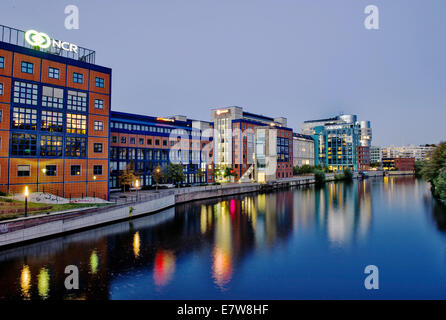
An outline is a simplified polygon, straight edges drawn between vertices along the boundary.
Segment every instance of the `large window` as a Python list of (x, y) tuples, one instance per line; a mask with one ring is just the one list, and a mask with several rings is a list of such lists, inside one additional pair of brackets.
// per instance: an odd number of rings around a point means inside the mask
[(63, 113), (50, 111), (42, 111), (41, 118), (41, 130), (43, 131), (58, 132), (62, 132), (63, 130)]
[(104, 127), (104, 125), (103, 121), (94, 121), (94, 130), (97, 131), (103, 131)]
[(104, 88), (104, 79), (99, 77), (96, 77), (95, 80), (95, 86), (100, 88)]
[(37, 152), (37, 139), (36, 135), (16, 133), (13, 133), (12, 137), (11, 152), (12, 155), (25, 156), (35, 156)]
[(94, 108), (97, 109), (103, 110), (104, 108), (104, 100), (100, 99), (95, 99), (94, 102)]
[(2, 55), (0, 58), (0, 68), (3, 69), (4, 67), (4, 58)]
[(102, 153), (103, 151), (103, 144), (101, 143), (94, 143), (94, 152), (97, 153)]
[(38, 86), (34, 84), (24, 82), (16, 81), (14, 83), (14, 102), (17, 103), (33, 105), (37, 105), (38, 99)]
[(93, 174), (96, 175), (102, 175), (103, 170), (102, 169), (102, 165), (94, 165), (93, 168)]
[(82, 84), (83, 82), (83, 74), (79, 73), (73, 72), (73, 82), (75, 83)]
[(83, 92), (81, 92), (69, 90), (68, 92), (67, 105), (67, 109), (70, 110), (86, 112), (87, 110), (87, 94)]
[(71, 168), (71, 176), (80, 176), (81, 174), (81, 166), (79, 165), (72, 165)]
[(63, 141), (61, 136), (41, 136), (40, 143), (40, 156), (57, 157), (62, 157), (62, 155)]
[(57, 108), (62, 109), (63, 107), (63, 89), (50, 87), (46, 86), (43, 86), (42, 91), (42, 106), (45, 107)]
[(48, 76), (49, 78), (58, 79), (60, 78), (60, 70), (58, 68), (50, 67), (48, 69)]
[(21, 63), (21, 71), (22, 73), (26, 73), (33, 74), (33, 68), (34, 64), (32, 63), (27, 62), (23, 61)]
[(75, 114), (67, 114), (67, 133), (80, 134), (86, 134), (86, 129), (87, 123), (86, 125), (87, 120), (85, 115)]
[(18, 165), (17, 168), (17, 176), (20, 177), (29, 177), (30, 175), (30, 165)]
[(37, 111), (34, 109), (18, 107), (14, 107), (13, 110), (13, 128), (17, 129), (32, 130), (36, 130), (37, 120)]
[(48, 176), (56, 176), (57, 170), (57, 169), (56, 165), (46, 165), (45, 168), (45, 175)]
[(65, 155), (68, 157), (86, 157), (86, 139), (84, 138), (72, 137), (67, 137), (66, 140), (66, 148)]

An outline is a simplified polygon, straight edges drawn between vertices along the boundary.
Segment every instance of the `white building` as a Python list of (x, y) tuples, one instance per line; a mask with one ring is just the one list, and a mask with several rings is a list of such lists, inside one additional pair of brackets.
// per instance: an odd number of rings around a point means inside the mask
[(308, 135), (293, 133), (293, 166), (298, 166), (309, 165), (314, 166), (314, 159), (315, 155), (314, 150), (314, 141), (312, 137)]

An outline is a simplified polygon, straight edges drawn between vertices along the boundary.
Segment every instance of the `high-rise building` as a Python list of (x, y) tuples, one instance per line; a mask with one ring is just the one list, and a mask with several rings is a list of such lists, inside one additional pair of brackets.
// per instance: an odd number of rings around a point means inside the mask
[[(330, 170), (336, 171), (348, 168), (355, 170), (366, 167), (370, 163), (369, 154), (369, 149), (372, 138), (372, 130), (369, 121), (363, 121), (357, 122), (357, 115), (341, 115), (331, 118), (305, 121), (302, 125), (302, 133), (312, 136), (315, 142), (315, 164), (319, 164), (326, 167)], [(358, 149), (360, 154), (360, 163), (358, 163)]]
[(277, 140), (277, 155), (276, 178), (283, 178), (292, 177), (293, 173), (292, 168), (293, 155), (292, 144), (292, 129), (286, 127), (287, 123), (286, 117), (273, 118), (243, 111), (241, 107), (234, 106), (223, 108), (215, 109), (211, 111), (211, 122), (213, 122), (215, 131), (214, 136), (214, 162), (216, 171), (221, 172), (229, 168), (234, 174), (235, 181), (247, 181), (255, 179), (254, 165), (255, 129), (258, 127), (268, 126), (275, 129)]
[(46, 34), (31, 30), (26, 32), (1, 25), (0, 32), (0, 192), (22, 193), (25, 185), (29, 187), (30, 192), (41, 191), (67, 197), (95, 196), (103, 198), (108, 198), (108, 180), (109, 120), (112, 70), (95, 64), (95, 51), (80, 47), (74, 44), (53, 39)]

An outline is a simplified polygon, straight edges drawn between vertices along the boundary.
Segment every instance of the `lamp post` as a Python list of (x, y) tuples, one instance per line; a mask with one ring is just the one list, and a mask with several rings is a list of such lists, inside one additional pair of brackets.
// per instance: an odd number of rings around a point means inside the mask
[(136, 201), (138, 201), (139, 191), (139, 181), (138, 178), (135, 182), (136, 194)]
[[(97, 183), (94, 183), (94, 193), (93, 196), (95, 198), (96, 184)], [(94, 182), (96, 181), (97, 178), (95, 174), (93, 177)]]
[(25, 186), (24, 194), (25, 198), (25, 217), (27, 217), (27, 202), (29, 194), (28, 186)]
[[(47, 170), (48, 169), (44, 168), (42, 170), (43, 175), (46, 176), (46, 172)], [(44, 186), (43, 188), (43, 193), (45, 193)]]

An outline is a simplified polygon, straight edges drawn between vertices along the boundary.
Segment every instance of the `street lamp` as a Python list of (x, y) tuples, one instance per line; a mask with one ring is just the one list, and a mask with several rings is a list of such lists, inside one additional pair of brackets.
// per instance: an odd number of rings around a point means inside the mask
[[(96, 185), (94, 182), (94, 195), (93, 193), (94, 199), (95, 197)], [(95, 174), (93, 177), (93, 179), (95, 182), (97, 178)]]
[(29, 194), (28, 186), (25, 186), (24, 194), (25, 198), (25, 217), (27, 217), (27, 202)]
[(139, 181), (138, 178), (135, 182), (136, 194), (137, 192), (136, 197), (136, 201), (138, 201), (139, 189)]

